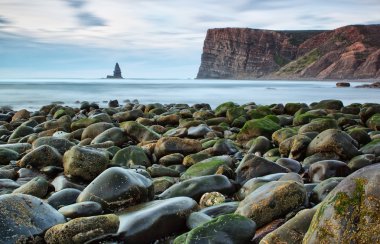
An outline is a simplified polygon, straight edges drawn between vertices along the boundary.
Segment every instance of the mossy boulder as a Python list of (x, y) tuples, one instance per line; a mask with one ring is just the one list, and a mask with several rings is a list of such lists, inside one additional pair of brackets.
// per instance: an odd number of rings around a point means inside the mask
[(313, 109), (323, 109), (336, 110), (340, 110), (343, 106), (343, 102), (339, 100), (330, 99), (328, 100), (323, 100), (319, 102), (313, 106)]
[(318, 118), (320, 119), (315, 119), (313, 120), (309, 123), (304, 125), (299, 129), (299, 133), (300, 133), (314, 132), (312, 131), (319, 132), (319, 133), (325, 130), (330, 129), (339, 129), (339, 127), (336, 120), (335, 119), (325, 118)]
[(308, 107), (307, 104), (303, 103), (286, 103), (284, 109), (286, 114), (290, 115), (294, 115), (296, 112), (302, 108), (306, 108)]
[(100, 144), (108, 141), (112, 141), (116, 146), (122, 146), (128, 139), (124, 132), (121, 128), (115, 127), (111, 128), (110, 128), (104, 131), (95, 137), (91, 142), (91, 144)]
[(205, 153), (198, 152), (200, 153), (191, 154), (184, 157), (183, 161), (183, 165), (188, 167), (208, 158), (213, 157), (209, 154)]
[(253, 237), (256, 230), (256, 226), (255, 222), (248, 218), (239, 215), (233, 214), (226, 214), (228, 215), (223, 215), (209, 221), (193, 229), (185, 236), (174, 240), (174, 244), (187, 243), (185, 244), (208, 243), (224, 243), (228, 244), (243, 243), (249, 243)]
[(19, 166), (22, 167), (30, 166), (34, 168), (38, 169), (42, 168), (46, 166), (55, 166), (62, 167), (63, 162), (62, 159), (62, 155), (54, 148), (50, 146), (46, 145), (41, 145), (25, 155), (21, 159), (18, 163)]
[(0, 165), (6, 165), (10, 163), (10, 161), (17, 160), (19, 157), (19, 153), (16, 152), (16, 151), (6, 148), (0, 148)]
[(294, 128), (282, 128), (276, 131), (272, 134), (272, 138), (273, 142), (277, 145), (279, 145), (285, 140), (293, 136), (297, 135), (297, 130)]
[(256, 119), (248, 121), (245, 124), (237, 136), (237, 140), (241, 142), (246, 142), (253, 138), (255, 138), (259, 136), (264, 136), (268, 138), (271, 138), (273, 133), (281, 128), (279, 124), (276, 123), (272, 120), (268, 118), (263, 118), (259, 119)]
[(357, 141), (359, 145), (365, 145), (370, 142), (371, 142), (371, 140), (370, 136), (369, 136), (366, 128), (362, 128), (358, 127), (360, 128), (354, 128), (347, 131), (347, 134), (351, 136), (353, 139)]
[(48, 244), (59, 243), (65, 243), (70, 244), (79, 243), (83, 243), (90, 240), (102, 235), (116, 233), (119, 227), (119, 216), (112, 214), (103, 215), (88, 217), (83, 217), (74, 219), (66, 223), (54, 226), (48, 230), (45, 234), (44, 239)]
[(380, 113), (377, 113), (375, 114), (367, 120), (366, 125), (367, 125), (369, 129), (370, 128), (374, 130), (379, 131), (380, 129)]
[(308, 146), (306, 154), (310, 156), (316, 153), (329, 153), (331, 152), (337, 154), (343, 160), (348, 160), (360, 154), (357, 148), (358, 143), (346, 133), (342, 131), (335, 129), (329, 129), (320, 133), (317, 137), (312, 140)]
[(228, 109), (226, 112), (226, 117), (229, 123), (233, 122), (236, 119), (242, 116), (243, 117), (247, 116), (246, 115), (246, 112), (243, 107), (235, 107)]
[(39, 198), (43, 198), (47, 195), (49, 186), (49, 184), (46, 179), (45, 179), (42, 177), (36, 177), (34, 178), (25, 184), (14, 190), (13, 193), (20, 193), (34, 196)]
[(101, 122), (97, 122), (99, 123), (92, 124), (85, 128), (82, 133), (81, 136), (81, 140), (88, 138), (94, 139), (96, 136), (109, 129), (115, 126), (111, 123)]
[(124, 122), (120, 124), (120, 126), (124, 131), (124, 132), (134, 140), (138, 142), (141, 142), (158, 140), (161, 136), (157, 133), (145, 126), (134, 121), (127, 121), (129, 122)]
[(236, 107), (238, 107), (238, 105), (232, 102), (226, 102), (222, 104), (218, 105), (214, 111), (215, 112), (215, 116), (224, 116), (222, 117), (226, 116), (226, 114), (227, 110), (232, 109)]
[(173, 153), (160, 158), (159, 160), (159, 164), (166, 166), (182, 164), (183, 160), (184, 160), (184, 156), (182, 154), (178, 153)]
[(348, 163), (348, 167), (353, 171), (355, 171), (359, 169), (370, 165), (376, 163), (376, 156), (373, 154), (362, 154), (364, 155), (359, 155), (351, 159)]
[(31, 134), (34, 133), (34, 129), (32, 127), (26, 126), (20, 125), (22, 126), (17, 127), (10, 136), (8, 142), (17, 142), (18, 139), (22, 139), (21, 138)]
[(71, 123), (71, 130), (74, 131), (81, 128), (85, 128), (92, 124), (94, 124), (102, 121), (100, 121), (95, 118), (82, 118), (78, 120)]
[(299, 110), (295, 115), (293, 121), (293, 125), (295, 126), (304, 125), (310, 122), (314, 119), (321, 118), (325, 117), (327, 114), (322, 110), (313, 110), (305, 111)]
[(378, 184), (380, 175), (380, 165), (376, 164), (361, 169), (347, 177), (335, 187), (319, 206), (314, 216), (308, 231), (305, 236), (302, 242), (306, 244), (313, 243), (380, 243), (380, 217), (379, 213), (380, 205), (380, 192), (378, 188)]
[(240, 202), (239, 206), (235, 213), (252, 219), (257, 225), (259, 227), (263, 226), (280, 217), (302, 206), (306, 198), (306, 188), (301, 184), (294, 181), (274, 181), (263, 185), (247, 196), (244, 200)]
[(183, 180), (201, 176), (210, 175), (211, 175), (216, 173), (219, 167), (224, 165), (231, 168), (233, 167), (233, 161), (231, 157), (227, 156), (214, 156), (216, 157), (209, 158), (199, 162), (193, 165), (189, 168), (186, 171), (181, 177), (181, 180)]
[(120, 123), (126, 121), (133, 121), (140, 117), (143, 117), (144, 115), (143, 111), (142, 111), (139, 109), (134, 109), (134, 110), (119, 112), (112, 115), (112, 118), (119, 122)]
[(144, 150), (140, 147), (136, 146), (129, 146), (118, 151), (114, 156), (111, 162), (111, 163), (115, 165), (122, 166), (130, 167), (136, 165), (141, 165), (146, 167), (150, 167), (151, 163), (147, 155)]
[(108, 155), (104, 152), (100, 150), (92, 148), (78, 146), (74, 146), (68, 151), (64, 154), (63, 159), (63, 163), (64, 171), (65, 175), (79, 178), (85, 180), (90, 181), (94, 179), (102, 172), (106, 169), (108, 164), (109, 164), (109, 160)]
[(249, 148), (249, 152), (252, 153), (260, 153), (261, 155), (264, 154), (273, 147), (272, 143), (268, 138), (263, 136), (259, 136), (259, 137), (253, 139), (246, 143), (246, 147)]
[(295, 160), (303, 160), (306, 154), (307, 149), (312, 140), (307, 136), (305, 135), (295, 135), (295, 136), (288, 138), (281, 142), (279, 146), (279, 152), (283, 155)]
[(361, 148), (360, 147), (360, 151), (364, 154), (373, 154), (377, 156), (380, 156), (380, 137), (379, 139), (375, 139)]

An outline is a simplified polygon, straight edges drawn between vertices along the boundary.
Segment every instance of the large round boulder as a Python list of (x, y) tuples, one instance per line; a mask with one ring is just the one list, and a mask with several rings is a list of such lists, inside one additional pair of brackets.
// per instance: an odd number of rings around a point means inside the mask
[(378, 185), (380, 178), (380, 164), (375, 164), (361, 169), (348, 176), (335, 187), (319, 206), (303, 241), (303, 243), (368, 243), (380, 243), (380, 216), (379, 212), (380, 206), (380, 193)]
[(250, 218), (260, 227), (300, 207), (304, 204), (306, 197), (306, 191), (303, 185), (294, 181), (273, 181), (265, 184), (248, 195), (244, 200), (240, 202), (239, 206), (235, 213)]
[(108, 155), (104, 152), (97, 149), (87, 147), (75, 146), (65, 153), (63, 157), (63, 161), (64, 173), (69, 176), (76, 177), (89, 181), (93, 180), (96, 177), (107, 168), (109, 161)]
[(322, 132), (315, 138), (311, 142), (308, 147), (306, 152), (307, 156), (310, 156), (317, 153), (334, 153), (338, 155), (342, 160), (348, 160), (360, 154), (357, 148), (358, 143), (346, 133), (342, 131), (335, 129), (329, 129)]
[(243, 159), (236, 170), (236, 181), (242, 185), (250, 179), (276, 173), (286, 173), (290, 171), (288, 169), (270, 161), (258, 156), (251, 154), (247, 154)]
[(151, 180), (140, 174), (136, 173), (132, 170), (125, 169), (118, 167), (114, 167), (108, 169), (102, 173), (87, 186), (78, 197), (77, 202), (92, 201), (100, 203), (105, 211), (114, 211), (144, 202), (148, 201), (153, 199), (154, 193), (153, 184)]
[(30, 166), (34, 168), (38, 169), (42, 168), (46, 166), (55, 166), (62, 167), (62, 156), (58, 151), (58, 150), (50, 146), (46, 145), (41, 145), (25, 155), (21, 159), (18, 163), (19, 166), (22, 167)]
[(34, 235), (39, 235), (43, 233), (51, 227), (65, 222), (65, 217), (48, 204), (45, 203), (40, 199), (33, 196), (21, 194), (8, 194), (0, 196), (0, 243), (24, 243), (26, 240)]
[(176, 137), (163, 137), (157, 141), (154, 152), (158, 159), (166, 155), (172, 154), (175, 153), (181, 153), (182, 155), (186, 155), (194, 153), (196, 153), (202, 150), (202, 145), (200, 141), (192, 139), (184, 139)]

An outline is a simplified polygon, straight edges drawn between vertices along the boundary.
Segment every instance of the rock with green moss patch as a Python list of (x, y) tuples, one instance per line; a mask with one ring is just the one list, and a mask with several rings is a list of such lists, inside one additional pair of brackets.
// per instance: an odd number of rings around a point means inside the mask
[(246, 145), (248, 148), (249, 146), (249, 152), (252, 153), (260, 153), (261, 155), (264, 154), (273, 147), (272, 143), (268, 138), (263, 136), (260, 136), (256, 138), (249, 141)]
[(124, 122), (120, 124), (120, 126), (124, 131), (124, 132), (134, 140), (138, 142), (141, 142), (158, 140), (161, 136), (157, 133), (145, 126), (134, 121), (127, 121), (129, 122)]
[(359, 155), (353, 158), (349, 161), (348, 166), (352, 171), (355, 171), (359, 169), (370, 165), (376, 163), (376, 156), (373, 154), (362, 154), (364, 155)]
[(289, 115), (294, 115), (298, 110), (302, 108), (306, 108), (308, 107), (307, 104), (303, 103), (286, 103), (285, 106), (285, 113)]
[(306, 198), (306, 190), (303, 185), (294, 181), (274, 181), (263, 185), (247, 196), (244, 200), (240, 202), (239, 206), (235, 213), (250, 218), (255, 221), (258, 227), (260, 227), (302, 206)]
[(326, 116), (326, 113), (322, 110), (311, 110), (304, 112), (303, 113), (300, 109), (295, 115), (293, 121), (293, 125), (295, 126), (304, 125), (312, 121), (313, 119), (322, 118)]
[[(209, 243), (224, 243), (228, 244), (239, 243), (248, 243), (252, 239), (254, 235), (256, 230), (256, 226), (255, 222), (248, 218), (239, 215), (233, 214), (229, 214), (220, 216), (197, 227), (188, 232), (184, 243), (188, 244)], [(177, 238), (174, 243), (179, 243)], [(181, 241), (185, 240), (182, 236)]]
[(285, 140), (293, 136), (297, 135), (297, 130), (293, 128), (282, 128), (276, 131), (272, 134), (272, 138), (273, 142), (277, 145), (279, 145)]
[(299, 129), (299, 133), (313, 132), (313, 131), (321, 133), (319, 132), (321, 132), (328, 129), (338, 129), (339, 127), (336, 120), (335, 119), (325, 118), (318, 118), (320, 119), (315, 119), (313, 120), (309, 123), (304, 125)]
[(307, 136), (305, 135), (296, 135), (294, 136), (284, 140), (279, 146), (279, 152), (283, 155), (295, 160), (303, 160), (306, 154), (307, 150), (308, 147), (312, 140)]
[(380, 137), (379, 139), (375, 139), (361, 148), (360, 147), (360, 151), (364, 154), (373, 154), (377, 156), (380, 156)]
[(0, 165), (6, 165), (10, 163), (10, 161), (15, 160), (17, 160), (19, 157), (19, 153), (16, 152), (16, 151), (6, 148), (0, 148)]
[(313, 105), (313, 109), (325, 109), (336, 110), (340, 110), (343, 106), (343, 102), (339, 100), (330, 99), (328, 100), (323, 100), (319, 102), (314, 106)]
[(347, 135), (348, 134), (360, 144), (358, 145), (364, 145), (370, 142), (371, 140), (370, 136), (368, 135), (367, 130), (366, 128), (355, 128), (347, 131)]
[(335, 187), (319, 206), (314, 216), (308, 231), (302, 242), (306, 244), (313, 243), (380, 243), (380, 216), (379, 212), (380, 206), (380, 193), (378, 185), (380, 174), (380, 164), (375, 164), (361, 169), (347, 177)]
[(227, 120), (231, 123), (232, 122), (236, 119), (242, 116), (244, 117), (246, 116), (246, 112), (243, 107), (232, 107), (234, 108), (229, 108), (226, 112), (226, 116)]
[(232, 102), (226, 102), (222, 104), (221, 104), (215, 108), (217, 109), (213, 110), (215, 111), (215, 116), (225, 116), (227, 111), (227, 110), (232, 109), (238, 107), (238, 105)]
[(256, 119), (248, 121), (245, 124), (237, 136), (237, 140), (241, 142), (245, 142), (248, 141), (253, 138), (260, 136), (264, 136), (268, 138), (272, 138), (272, 133), (280, 129), (280, 125), (276, 123), (272, 120), (268, 118), (262, 118), (260, 119)]
[(59, 138), (47, 136), (48, 137), (41, 137), (35, 140), (32, 145), (34, 150), (39, 147), (43, 145), (47, 145), (52, 147), (54, 148), (62, 155), (68, 150), (75, 145), (74, 143), (68, 140), (63, 138)]
[(214, 156), (216, 157), (209, 158), (199, 162), (193, 165), (189, 168), (186, 171), (181, 177), (181, 180), (191, 179), (192, 178), (202, 176), (215, 174), (220, 166), (224, 165), (229, 167), (232, 168), (233, 166), (233, 160), (231, 157), (227, 156)]
[(45, 241), (49, 244), (56, 243), (65, 243), (70, 244), (79, 243), (83, 243), (99, 236), (107, 234), (116, 233), (119, 227), (119, 216), (112, 214), (103, 215), (88, 217), (83, 217), (74, 219), (64, 224), (60, 224), (53, 227), (49, 229), (46, 233), (44, 237)]
[(141, 165), (146, 167), (150, 167), (151, 163), (147, 155), (144, 150), (140, 147), (136, 146), (129, 146), (118, 151), (114, 156), (111, 162), (111, 163), (116, 165), (130, 167), (136, 165)]
[(374, 130), (379, 131), (380, 129), (380, 113), (377, 113), (375, 114), (367, 120), (366, 125), (370, 128)]
[(211, 155), (206, 153), (201, 153), (202, 152), (198, 153), (192, 154), (185, 156), (183, 160), (183, 165), (188, 167), (193, 165), (206, 159), (212, 157)]

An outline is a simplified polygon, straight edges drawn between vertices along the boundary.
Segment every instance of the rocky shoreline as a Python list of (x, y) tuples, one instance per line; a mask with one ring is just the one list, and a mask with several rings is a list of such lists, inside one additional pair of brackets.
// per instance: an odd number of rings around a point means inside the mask
[(129, 103), (121, 105), (116, 101), (110, 101), (108, 107), (101, 108), (95, 103), (83, 102), (76, 107), (53, 104), (44, 106), (39, 111), (0, 109), (0, 243), (243, 243), (380, 243), (380, 192), (378, 186), (380, 179), (380, 103), (343, 105), (340, 100), (325, 100), (311, 104), (297, 103), (277, 104), (262, 106), (253, 103), (238, 105), (232, 102), (223, 103), (213, 110), (208, 104), (172, 104), (168, 105)]

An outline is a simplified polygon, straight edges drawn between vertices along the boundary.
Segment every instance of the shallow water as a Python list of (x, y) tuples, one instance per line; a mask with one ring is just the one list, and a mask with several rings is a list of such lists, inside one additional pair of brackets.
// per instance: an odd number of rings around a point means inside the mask
[[(269, 81), (257, 80), (253, 81), (221, 80), (192, 80), (138, 79), (113, 80), (101, 79), (7, 79), (0, 79), (0, 106), (10, 105), (14, 109), (26, 108), (33, 110), (37, 110), (43, 105), (58, 101), (70, 106), (75, 105), (75, 101), (83, 101), (98, 102), (101, 106), (105, 106), (107, 100), (118, 99), (120, 104), (127, 99), (132, 100), (137, 99), (142, 103), (184, 103), (191, 104), (205, 102), (214, 107), (226, 101), (231, 101), (241, 104), (252, 102), (259, 104), (264, 104), (294, 102), (302, 102), (309, 103), (326, 99), (340, 99), (346, 104), (357, 102), (363, 103), (368, 102), (375, 102), (380, 103), (380, 89), (336, 88), (335, 81)], [(365, 84), (361, 82), (354, 82), (351, 86)]]

